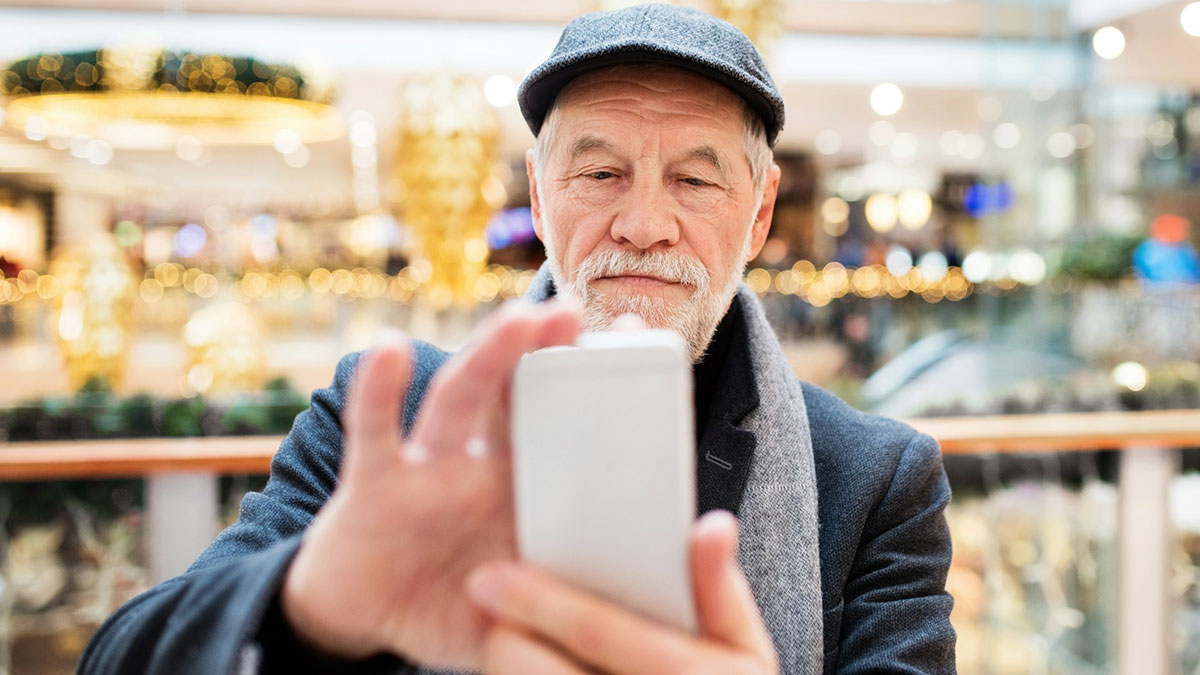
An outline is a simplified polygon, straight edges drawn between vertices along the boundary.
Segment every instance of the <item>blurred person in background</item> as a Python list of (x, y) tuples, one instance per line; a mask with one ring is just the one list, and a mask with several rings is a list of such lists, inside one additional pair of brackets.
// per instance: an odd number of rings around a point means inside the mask
[(1151, 222), (1149, 236), (1134, 250), (1133, 257), (1134, 270), (1138, 277), (1144, 281), (1156, 284), (1200, 284), (1200, 258), (1189, 240), (1190, 222), (1182, 217), (1171, 214), (1164, 214), (1157, 217)]
[[(943, 513), (950, 494), (936, 441), (894, 421), (863, 414), (793, 374), (754, 294), (738, 282), (768, 235), (780, 174), (770, 150), (784, 121), (783, 101), (751, 41), (729, 24), (682, 6), (647, 5), (579, 17), (567, 26), (550, 58), (527, 77), (520, 90), (521, 109), (538, 140), (527, 156), (534, 224), (549, 257), (525, 301), (491, 317), (470, 346), (454, 357), (414, 340), (343, 358), (331, 387), (318, 391), (276, 454), (266, 489), (245, 497), (239, 517), (185, 573), (132, 600), (105, 623), (83, 654), (81, 673), (427, 672), (449, 668), (501, 673), (677, 673), (954, 672), (954, 637), (945, 585), (951, 544)], [(690, 346), (694, 364), (699, 519), (691, 532), (689, 566), (701, 631), (693, 636), (656, 623), (516, 561), (509, 459), (507, 388), (520, 355), (537, 348), (573, 343), (580, 330), (604, 330), (630, 312), (649, 326), (677, 330)]]

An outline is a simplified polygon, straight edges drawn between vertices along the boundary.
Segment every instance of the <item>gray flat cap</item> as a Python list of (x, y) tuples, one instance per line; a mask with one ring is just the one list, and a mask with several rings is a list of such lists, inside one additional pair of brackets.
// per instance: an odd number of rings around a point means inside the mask
[(647, 4), (608, 12), (594, 12), (577, 17), (567, 25), (550, 57), (530, 73), (520, 85), (518, 96), (521, 111), (534, 135), (539, 132), (546, 114), (561, 89), (571, 80), (588, 71), (607, 66), (631, 63), (658, 63), (681, 67), (709, 77), (743, 97), (764, 121), (768, 143), (773, 146), (784, 121), (783, 101), (759, 54), (747, 36), (731, 24), (698, 10), (668, 4)]

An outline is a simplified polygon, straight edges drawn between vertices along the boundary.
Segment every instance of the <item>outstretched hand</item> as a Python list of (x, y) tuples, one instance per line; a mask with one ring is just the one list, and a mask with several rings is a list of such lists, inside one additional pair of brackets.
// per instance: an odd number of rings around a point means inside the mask
[(541, 305), (508, 306), (491, 319), (473, 344), (451, 360), (435, 375), (409, 437), (403, 438), (399, 422), (412, 368), (412, 350), (404, 343), (376, 348), (363, 355), (352, 381), (343, 419), (344, 453), (339, 485), (313, 522), (287, 574), (281, 595), (284, 614), (299, 635), (330, 654), (354, 659), (386, 651), (428, 666), (478, 668), (487, 619), (464, 595), (466, 573), (483, 562), (515, 558), (509, 436), (509, 387), (516, 364), (523, 354), (543, 347), (574, 343), (581, 327), (578, 309), (554, 302)]

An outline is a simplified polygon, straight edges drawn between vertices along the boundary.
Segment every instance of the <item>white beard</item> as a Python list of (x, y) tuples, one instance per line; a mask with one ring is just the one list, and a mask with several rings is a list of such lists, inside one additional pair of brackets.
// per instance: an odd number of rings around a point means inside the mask
[[(610, 331), (615, 320), (623, 314), (633, 313), (641, 318), (648, 327), (673, 330), (686, 340), (692, 362), (696, 363), (702, 359), (721, 320), (724, 316), (744, 274), (753, 231), (749, 229), (736, 263), (723, 278), (714, 280), (709, 271), (695, 258), (671, 251), (635, 253), (626, 249), (611, 249), (594, 253), (585, 258), (573, 278), (568, 279), (562, 269), (549, 222), (544, 222), (544, 243), (552, 277), (558, 293), (579, 303), (584, 310), (584, 331)], [(662, 298), (637, 294), (625, 295), (605, 294), (596, 290), (591, 282), (603, 277), (622, 274), (650, 275), (692, 286), (694, 290), (689, 298), (681, 302), (672, 302)]]

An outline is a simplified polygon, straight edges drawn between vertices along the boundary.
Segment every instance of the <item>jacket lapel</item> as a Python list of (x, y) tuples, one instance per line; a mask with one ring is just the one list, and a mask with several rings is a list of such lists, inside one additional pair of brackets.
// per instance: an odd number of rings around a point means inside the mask
[(717, 378), (702, 435), (698, 440), (697, 463), (697, 497), (698, 515), (718, 508), (738, 514), (756, 445), (756, 434), (741, 426), (746, 416), (760, 404), (746, 333), (744, 312), (740, 306), (741, 298), (734, 298), (730, 311), (736, 323), (729, 326), (730, 335), (723, 363)]

